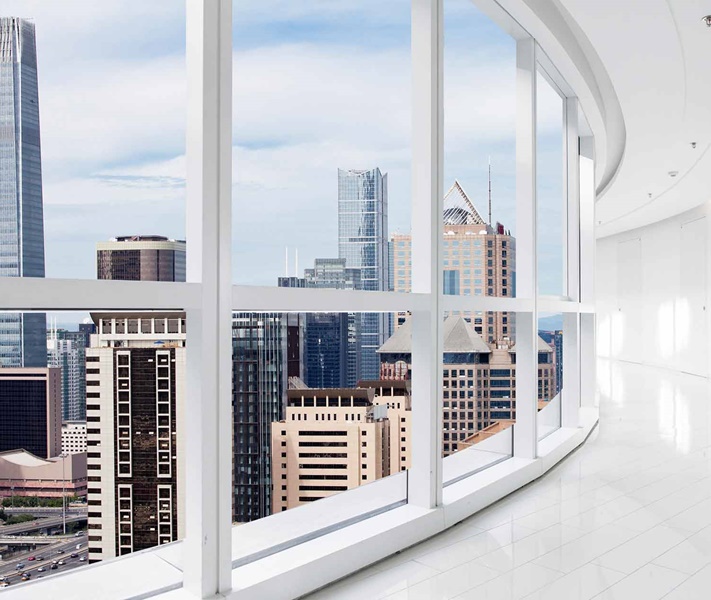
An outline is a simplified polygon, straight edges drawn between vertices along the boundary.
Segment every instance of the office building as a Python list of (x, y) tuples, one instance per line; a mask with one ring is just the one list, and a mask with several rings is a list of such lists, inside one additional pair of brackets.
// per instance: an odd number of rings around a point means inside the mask
[[(516, 347), (503, 342), (487, 343), (463, 317), (451, 315), (444, 320), (443, 343), (443, 452), (446, 456), (460, 449), (459, 442), (498, 421), (516, 420)], [(411, 375), (412, 322), (409, 318), (379, 350), (381, 361), (381, 379), (392, 379), (409, 380)], [(538, 342), (538, 396), (540, 400), (552, 398), (551, 391), (555, 389), (555, 356), (551, 347), (539, 337)]]
[[(324, 387), (335, 388), (356, 386), (360, 369), (361, 353), (361, 315), (353, 313), (309, 313), (304, 315), (303, 378), (307, 386), (315, 388)], [(330, 258), (317, 258), (314, 262), (314, 267), (305, 269), (303, 278), (293, 277), (279, 277), (278, 282), (279, 287), (291, 287), (325, 289), (357, 290), (362, 288), (360, 269), (346, 268), (346, 259)]]
[(273, 494), (273, 512), (280, 512), (360, 486), (405, 469), (409, 466), (410, 404), (409, 387), (404, 382), (370, 381), (361, 383), (357, 389), (290, 389), (287, 394), (288, 400), (284, 420), (272, 423), (272, 454), (274, 463)]
[(62, 423), (61, 432), (61, 438), (62, 454), (67, 455), (71, 454), (84, 453), (87, 451), (87, 428), (86, 421), (66, 421)]
[(127, 554), (176, 540), (184, 535), (184, 512), (185, 338), (185, 314), (178, 312), (152, 312), (148, 313), (92, 313), (97, 329), (87, 353), (87, 444), (89, 560), (93, 562)]
[[(34, 22), (14, 17), (0, 17), (0, 277), (45, 277), (42, 173), (39, 110), (37, 58)], [(0, 313), (0, 367), (46, 367), (45, 315), (40, 313)]]
[(48, 366), (60, 369), (61, 375), (62, 399), (62, 421), (83, 421), (86, 417), (86, 378), (85, 368), (86, 348), (84, 340), (86, 336), (83, 332), (71, 332), (64, 330), (54, 328), (47, 330), (47, 362)]
[[(363, 339), (362, 334), (363, 315), (354, 313), (308, 313), (306, 319), (304, 354), (304, 380), (309, 387), (356, 387), (361, 369)], [(362, 270), (358, 268), (347, 268), (345, 259), (325, 258), (317, 258), (314, 262), (314, 267), (304, 270), (304, 288), (358, 290), (363, 289)]]
[(186, 246), (185, 241), (169, 239), (163, 236), (152, 235), (118, 236), (110, 241), (97, 243), (97, 279), (184, 282), (186, 277)]
[(22, 449), (40, 458), (51, 458), (59, 455), (61, 451), (61, 374), (58, 368), (0, 368), (0, 452)]
[[(346, 267), (360, 269), (361, 289), (369, 291), (390, 291), (388, 231), (388, 199), (387, 176), (382, 174), (379, 168), (371, 170), (338, 170), (338, 237), (339, 258), (346, 260)], [(359, 379), (377, 379), (379, 370), (377, 350), (390, 335), (392, 319), (388, 313), (361, 313), (360, 351), (361, 357), (358, 374)]]
[(289, 377), (301, 378), (303, 322), (300, 314), (246, 313), (234, 313), (232, 323), (234, 436), (233, 434), (233, 522), (244, 523), (264, 517), (271, 513), (272, 458), (271, 423), (283, 419)]
[[(515, 297), (516, 247), (515, 239), (500, 223), (493, 227), (482, 218), (459, 182), (455, 181), (444, 197), (443, 262), (443, 294), (448, 295)], [(461, 315), (472, 324), (477, 332), (489, 343), (504, 340), (515, 340), (515, 315), (506, 311), (492, 312), (479, 312), (461, 311), (452, 314)], [(393, 234), (391, 238), (394, 290), (398, 292), (410, 292), (412, 288), (412, 277), (411, 234)], [(405, 314), (399, 316), (399, 323), (404, 322)]]
[(76, 496), (82, 498), (86, 497), (87, 491), (86, 453), (75, 453), (71, 455), (56, 456), (50, 459), (44, 459), (24, 450), (0, 451), (0, 497), (27, 497), (56, 498)]

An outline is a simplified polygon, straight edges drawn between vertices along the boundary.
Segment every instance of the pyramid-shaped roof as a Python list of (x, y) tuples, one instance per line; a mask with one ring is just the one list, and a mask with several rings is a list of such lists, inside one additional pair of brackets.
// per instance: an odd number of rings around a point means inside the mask
[[(451, 315), (445, 319), (443, 336), (444, 338), (444, 353), (490, 353), (490, 348), (468, 322), (460, 316)], [(398, 354), (411, 353), (412, 345), (412, 325), (410, 317), (394, 333), (377, 352), (382, 353), (393, 353)]]
[(486, 223), (482, 218), (465, 192), (459, 182), (456, 180), (445, 195), (443, 213), (444, 224), (455, 225), (468, 225), (473, 224), (486, 225)]
[[(539, 336), (537, 338), (537, 352), (553, 353), (553, 350), (549, 344)], [(514, 344), (508, 351), (515, 353), (516, 351), (516, 347)]]

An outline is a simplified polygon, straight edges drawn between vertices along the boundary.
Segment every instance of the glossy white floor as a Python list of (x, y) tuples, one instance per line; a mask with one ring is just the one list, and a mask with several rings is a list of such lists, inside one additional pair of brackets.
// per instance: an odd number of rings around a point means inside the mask
[(637, 365), (600, 361), (598, 374), (601, 415), (599, 426), (584, 445), (541, 479), (442, 534), (307, 597), (311, 600), (384, 599), (393, 600), (488, 599), (525, 599), (686, 600), (711, 598), (711, 460), (709, 456), (711, 416), (711, 396), (707, 379)]

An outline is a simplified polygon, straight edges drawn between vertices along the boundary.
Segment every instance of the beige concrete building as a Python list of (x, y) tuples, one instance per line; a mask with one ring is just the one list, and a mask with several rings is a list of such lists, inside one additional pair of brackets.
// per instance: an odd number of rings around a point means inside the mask
[(185, 330), (185, 312), (148, 312), (144, 313), (96, 313), (91, 316), (97, 326), (97, 333), (91, 336), (91, 344), (87, 351), (87, 442), (89, 561), (95, 562), (177, 540), (184, 535), (184, 474)]
[(49, 498), (61, 498), (63, 493), (68, 497), (76, 495), (82, 497), (87, 494), (87, 481), (86, 454), (79, 453), (64, 457), (55, 457), (48, 460), (43, 459), (23, 450), (0, 452), (0, 497), (21, 496)]
[[(499, 224), (494, 227), (484, 221), (459, 183), (455, 182), (444, 197), (443, 263), (444, 293), (449, 295), (515, 297), (516, 248), (515, 238)], [(515, 339), (515, 315), (507, 312), (455, 312), (453, 316), (461, 316), (471, 323), (475, 330), (489, 343), (506, 339)], [(411, 234), (395, 234), (391, 236), (394, 291), (399, 292), (412, 292), (412, 278)], [(400, 314), (399, 323), (404, 322), (405, 314)]]
[[(448, 316), (444, 324), (443, 387), (443, 454), (446, 456), (460, 449), (460, 442), (498, 421), (516, 419), (515, 397), (516, 349), (505, 340), (497, 343), (487, 343), (462, 316)], [(382, 379), (411, 379), (412, 320), (407, 319), (380, 349)], [(543, 339), (538, 337), (539, 399), (550, 398), (550, 391), (555, 389), (555, 352)]]
[(62, 454), (66, 455), (80, 453), (85, 453), (87, 447), (86, 443), (87, 439), (86, 426), (86, 421), (65, 421), (62, 425), (61, 431), (62, 447)]
[(408, 468), (410, 464), (410, 405), (409, 382), (383, 381), (361, 382), (356, 389), (289, 389), (285, 420), (272, 424), (273, 512), (279, 512), (351, 489)]

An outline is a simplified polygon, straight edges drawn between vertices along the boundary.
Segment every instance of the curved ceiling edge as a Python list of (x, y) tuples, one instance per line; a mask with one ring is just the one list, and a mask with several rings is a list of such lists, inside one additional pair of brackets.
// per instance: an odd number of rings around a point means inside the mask
[(622, 110), (611, 80), (599, 56), (580, 27), (558, 0), (496, 0), (535, 39), (575, 92), (595, 137), (597, 194), (598, 200), (609, 188), (617, 174), (624, 158), (626, 139), (626, 130)]

